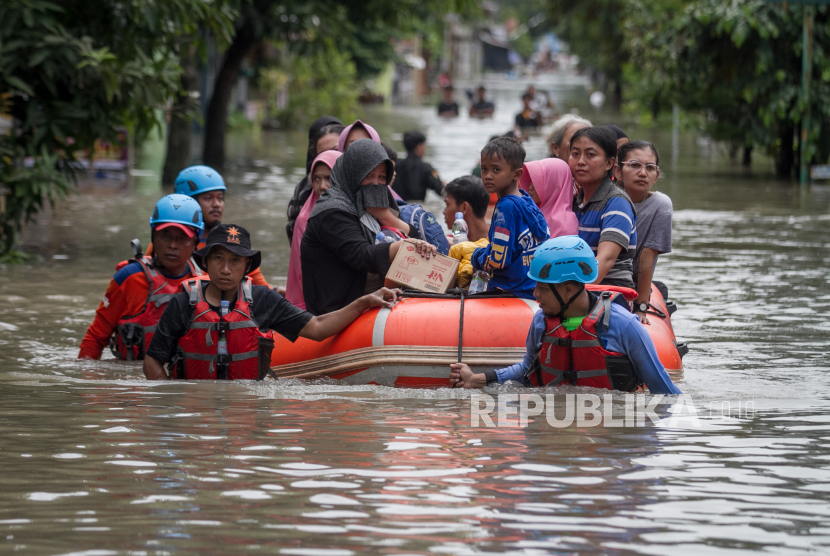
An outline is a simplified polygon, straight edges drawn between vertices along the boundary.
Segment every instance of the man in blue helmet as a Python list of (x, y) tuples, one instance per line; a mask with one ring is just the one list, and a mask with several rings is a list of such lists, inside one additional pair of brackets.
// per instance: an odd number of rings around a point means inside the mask
[[(178, 175), (175, 181), (175, 193), (189, 196), (195, 199), (201, 205), (204, 221), (204, 229), (199, 239), (198, 249), (204, 247), (207, 236), (211, 229), (221, 224), (224, 210), (225, 194), (227, 188), (221, 175), (210, 167), (202, 165), (195, 165), (184, 169)], [(248, 274), (254, 285), (259, 285), (270, 287), (259, 267)], [(284, 295), (284, 288), (274, 288), (280, 293)], [(152, 253), (152, 245), (147, 248), (148, 255)]]
[(577, 236), (563, 236), (546, 241), (536, 251), (528, 276), (536, 281), (534, 296), (541, 307), (533, 319), (526, 341), (527, 351), (523, 361), (499, 370), (474, 373), (463, 363), (451, 364), (451, 381), (453, 385), (473, 388), (514, 380), (525, 382), (534, 386), (569, 384), (627, 391), (632, 391), (644, 383), (652, 394), (681, 394), (680, 390), (673, 384), (660, 361), (653, 343), (637, 316), (631, 313), (622, 294), (606, 291), (599, 294), (586, 290), (584, 285), (594, 282), (598, 273), (597, 262), (588, 244)]
[(201, 208), (198, 202), (189, 196), (172, 194), (159, 200), (150, 219), (151, 237), (156, 249), (152, 256), (137, 252), (135, 258), (120, 265), (109, 285), (96, 312), (95, 318), (81, 343), (79, 358), (100, 359), (103, 349), (110, 343), (117, 358), (128, 360), (143, 359), (157, 324), (168, 302), (181, 288), (181, 283), (205, 275), (191, 259), (199, 241), (199, 236), (204, 227)]

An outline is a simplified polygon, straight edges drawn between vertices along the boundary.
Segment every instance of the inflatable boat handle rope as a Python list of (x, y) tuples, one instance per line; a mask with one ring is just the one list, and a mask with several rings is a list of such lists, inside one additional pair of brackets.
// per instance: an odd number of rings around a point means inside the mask
[[(463, 347), (463, 339), (464, 307), (465, 297), (469, 297), (466, 290), (460, 288), (456, 288), (444, 294), (435, 294), (411, 290), (405, 290), (401, 297), (441, 299), (451, 299), (460, 298), (459, 333), (457, 362), (462, 363)], [(512, 294), (501, 292), (484, 292), (472, 295), (476, 298), (492, 298), (507, 297), (512, 298), (517, 296)], [(452, 386), (455, 388), (456, 384)]]

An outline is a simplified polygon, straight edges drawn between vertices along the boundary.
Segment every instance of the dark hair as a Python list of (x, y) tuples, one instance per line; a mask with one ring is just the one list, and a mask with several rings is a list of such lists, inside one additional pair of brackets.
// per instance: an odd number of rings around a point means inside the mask
[(449, 84), (451, 85), (447, 85), (444, 87), (444, 91), (447, 91), (452, 92), (454, 89), (453, 85)]
[(514, 139), (505, 137), (500, 137), (489, 142), (484, 148), (481, 153), (482, 158), (497, 156), (505, 160), (510, 166), (514, 170), (521, 168), (524, 163), (526, 152), (519, 142)]
[(397, 152), (389, 146), (384, 143), (381, 143), (381, 144), (385, 150), (389, 159), (394, 163), (396, 163), (398, 158)]
[(484, 187), (481, 179), (472, 175), (467, 175), (455, 179), (448, 183), (443, 190), (443, 194), (451, 196), (458, 204), (466, 202), (470, 205), (473, 212), (478, 218), (484, 218), (489, 204), (490, 196)]
[(617, 156), (617, 162), (623, 162), (631, 151), (641, 149), (649, 149), (655, 154), (656, 162), (659, 166), (659, 153), (653, 144), (647, 141), (641, 140), (634, 140), (636, 141), (631, 141), (621, 146), (618, 151)]
[(319, 154), (316, 149), (318, 141), (324, 136), (330, 134), (336, 134), (339, 136), (345, 128), (342, 124), (330, 123), (320, 128), (314, 135), (309, 137), (308, 154), (309, 160), (313, 160)]
[(627, 134), (618, 126), (612, 123), (601, 126), (607, 129), (614, 133), (616, 140), (622, 139), (624, 138), (628, 138)]
[(595, 143), (605, 152), (606, 158), (615, 158), (617, 154), (617, 149), (616, 138), (613, 132), (606, 127), (602, 126), (594, 126), (581, 129), (576, 131), (572, 137), (571, 142), (569, 146), (569, 150), (576, 140), (584, 137)]
[(412, 152), (421, 144), (426, 143), (426, 136), (419, 131), (409, 131), (404, 133), (403, 140), (404, 146), (408, 153)]
[(522, 95), (522, 100), (533, 100), (533, 95), (531, 95), (531, 94), (527, 92)]

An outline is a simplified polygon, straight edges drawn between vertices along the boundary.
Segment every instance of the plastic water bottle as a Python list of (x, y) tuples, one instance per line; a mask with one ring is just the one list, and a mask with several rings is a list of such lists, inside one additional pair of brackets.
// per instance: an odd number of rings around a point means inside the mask
[(463, 217), (463, 212), (456, 212), (455, 219), (452, 229), (453, 233), (453, 245), (468, 241), (468, 227)]
[[(220, 330), (219, 335), (217, 347), (217, 355), (228, 355), (228, 348), (226, 336), (224, 330)], [(224, 321), (224, 317), (228, 315), (229, 311), (229, 301), (223, 299), (220, 303), (220, 310), (221, 320)]]
[(473, 277), (469, 287), (468, 293), (472, 295), (478, 293), (482, 292), (487, 291), (490, 275), (483, 270), (477, 270), (473, 275)]
[(387, 235), (382, 232), (378, 232), (376, 236), (376, 244), (387, 243), (391, 244), (396, 242), (397, 240), (396, 238), (390, 235)]

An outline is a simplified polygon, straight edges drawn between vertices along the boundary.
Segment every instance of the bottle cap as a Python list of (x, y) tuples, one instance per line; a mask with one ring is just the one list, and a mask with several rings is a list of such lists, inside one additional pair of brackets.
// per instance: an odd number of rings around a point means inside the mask
[(229, 301), (227, 300), (221, 300), (220, 303), (220, 307), (229, 307)]
[(462, 213), (464, 212), (456, 212), (455, 214), (455, 218), (456, 220), (461, 219), (463, 219), (464, 214)]
[(385, 240), (385, 236), (382, 232), (378, 232), (375, 237), (375, 239), (382, 242)]

